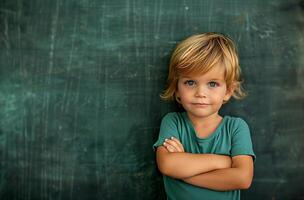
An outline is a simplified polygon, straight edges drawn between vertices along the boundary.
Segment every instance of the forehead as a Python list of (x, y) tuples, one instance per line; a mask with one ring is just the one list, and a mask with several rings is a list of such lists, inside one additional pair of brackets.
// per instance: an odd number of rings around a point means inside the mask
[(225, 68), (224, 66), (220, 64), (216, 64), (208, 71), (204, 73), (200, 74), (199, 73), (193, 74), (186, 74), (181, 76), (181, 78), (185, 78), (202, 79), (210, 79), (225, 80)]

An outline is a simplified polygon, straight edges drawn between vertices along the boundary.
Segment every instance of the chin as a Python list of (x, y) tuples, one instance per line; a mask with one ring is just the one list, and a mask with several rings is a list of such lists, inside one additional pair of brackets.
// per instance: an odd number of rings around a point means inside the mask
[(190, 112), (191, 115), (199, 118), (202, 118), (210, 116), (210, 114), (206, 113), (194, 112)]
[(195, 117), (199, 118), (203, 118), (208, 117), (214, 115), (218, 114), (217, 113), (217, 112), (212, 113), (208, 112), (197, 112), (199, 111), (191, 112), (187, 111), (188, 113)]

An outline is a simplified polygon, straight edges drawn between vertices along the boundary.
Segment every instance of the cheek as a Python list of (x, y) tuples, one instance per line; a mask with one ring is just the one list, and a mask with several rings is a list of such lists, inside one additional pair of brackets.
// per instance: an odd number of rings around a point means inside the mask
[(212, 94), (212, 99), (215, 101), (219, 102), (223, 102), (221, 101), (225, 98), (226, 92), (225, 91), (221, 91), (217, 93), (213, 95)]
[(193, 95), (192, 95), (191, 91), (180, 89), (178, 95), (179, 93), (179, 96), (181, 100), (181, 101), (185, 102), (190, 101)]

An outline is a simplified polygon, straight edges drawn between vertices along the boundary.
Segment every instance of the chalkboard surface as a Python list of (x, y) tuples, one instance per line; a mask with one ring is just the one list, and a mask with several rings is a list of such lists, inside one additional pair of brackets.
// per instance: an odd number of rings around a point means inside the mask
[(0, 200), (46, 200), (149, 199), (165, 199), (165, 195), (161, 175), (157, 170), (152, 146), (158, 135), (160, 120), (164, 114), (177, 109), (176, 105), (162, 102), (158, 96), (165, 86), (168, 62), (173, 48), (180, 40), (193, 34), (211, 31), (222, 32), (232, 37), (237, 44), (245, 81), (244, 86), (250, 96), (241, 102), (232, 101), (223, 108), (222, 114), (242, 116), (250, 125), (256, 156), (254, 181), (250, 189), (242, 193), (243, 200), (267, 199), (271, 200), (304, 199), (304, 111), (304, 1), (294, 0), (245, 1), (207, 0), (182, 1), (178, 0), (64, 0), (0, 0)]

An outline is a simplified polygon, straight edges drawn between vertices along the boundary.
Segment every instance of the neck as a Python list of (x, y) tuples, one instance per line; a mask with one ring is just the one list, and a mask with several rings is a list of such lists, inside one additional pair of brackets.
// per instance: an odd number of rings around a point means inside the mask
[(214, 124), (218, 124), (222, 119), (222, 118), (218, 113), (214, 113), (213, 115), (206, 117), (198, 117), (191, 115), (190, 116), (187, 112), (187, 115), (190, 120), (195, 127), (204, 127), (213, 126)]

